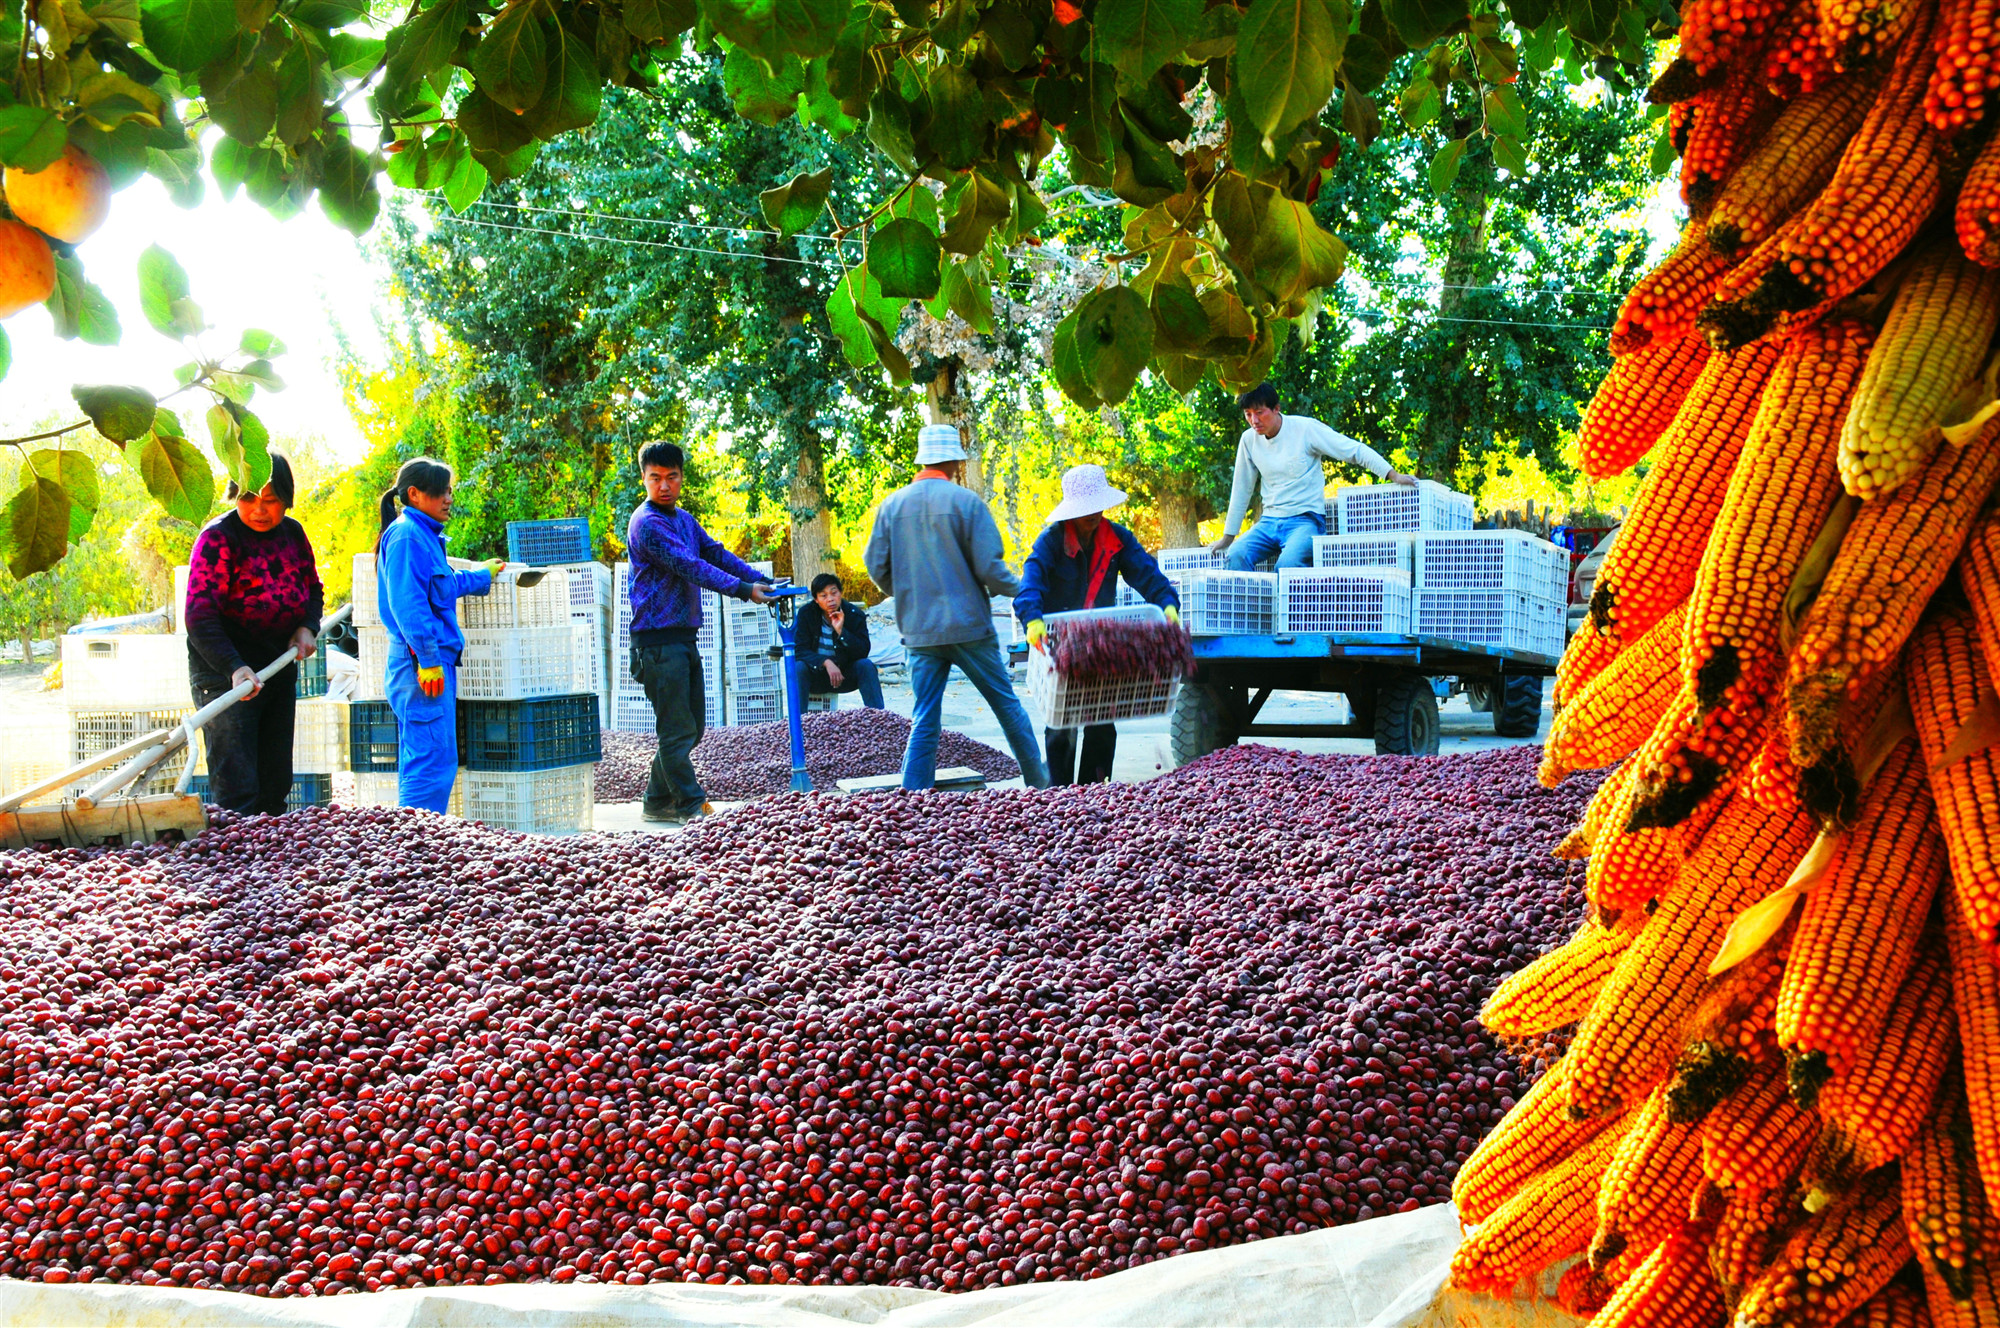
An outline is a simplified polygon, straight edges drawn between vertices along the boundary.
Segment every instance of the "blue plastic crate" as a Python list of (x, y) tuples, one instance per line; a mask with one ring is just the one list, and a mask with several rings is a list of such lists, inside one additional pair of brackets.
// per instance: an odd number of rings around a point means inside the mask
[(602, 758), (598, 697), (587, 693), (514, 701), (458, 701), (459, 759), (469, 770), (491, 772), (537, 771), (596, 762)]
[[(286, 811), (295, 811), (308, 806), (326, 806), (332, 803), (332, 776), (328, 774), (297, 774), (294, 778), (286, 803)], [(197, 775), (190, 780), (190, 793), (202, 799), (205, 803), (209, 801), (209, 776)]]
[(394, 772), (399, 769), (399, 724), (388, 701), (355, 701), (349, 705), (349, 747), (350, 769), (357, 773), (375, 773)]
[(329, 688), (326, 655), (324, 649), (318, 649), (311, 657), (296, 665), (296, 686), (295, 693), (298, 698), (307, 699), (325, 697)]
[(592, 560), (590, 527), (587, 517), (541, 520), (513, 521), (507, 524), (508, 561), (538, 565), (584, 562)]

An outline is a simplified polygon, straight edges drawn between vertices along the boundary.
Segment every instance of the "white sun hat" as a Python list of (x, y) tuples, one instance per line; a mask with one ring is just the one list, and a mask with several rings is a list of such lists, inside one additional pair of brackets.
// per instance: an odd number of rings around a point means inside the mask
[(916, 461), (920, 465), (966, 460), (967, 454), (957, 427), (949, 424), (930, 424), (922, 427), (919, 432)]
[(1073, 466), (1062, 478), (1063, 500), (1048, 516), (1047, 523), (1052, 524), (1106, 511), (1127, 501), (1128, 495), (1110, 485), (1103, 466), (1092, 464)]

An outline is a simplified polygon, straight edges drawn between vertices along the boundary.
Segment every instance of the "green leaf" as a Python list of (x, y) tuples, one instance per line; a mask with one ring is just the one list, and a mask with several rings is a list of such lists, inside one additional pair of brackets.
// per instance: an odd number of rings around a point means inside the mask
[(940, 281), (939, 269), (941, 250), (937, 235), (915, 218), (899, 218), (876, 230), (868, 240), (866, 261), (869, 270), (880, 282), (883, 293), (891, 298), (929, 299), (937, 293)]
[(220, 464), (225, 478), (235, 479), (244, 492), (253, 492), (242, 485), (243, 454), (240, 442), (240, 431), (229, 405), (218, 401), (205, 414), (210, 437), (211, 450)]
[(239, 486), (243, 492), (259, 492), (269, 481), (271, 472), (270, 441), (268, 430), (259, 417), (237, 406), (232, 412), (237, 416), (238, 444), (242, 453), (243, 474), (239, 478)]
[(473, 150), (501, 156), (510, 155), (533, 141), (532, 133), (522, 122), (523, 118), (502, 107), (479, 91), (475, 90), (460, 100), (456, 117), (459, 129)]
[(242, 333), (238, 346), (244, 353), (260, 358), (264, 358), (285, 353), (287, 347), (277, 336), (261, 329), (249, 328)]
[(1483, 100), (1487, 128), (1492, 134), (1509, 136), (1518, 140), (1527, 137), (1528, 131), (1526, 111), (1518, 94), (1512, 86), (1502, 85), (1489, 89)]
[(82, 11), (102, 29), (127, 45), (137, 45), (142, 39), (139, 0), (86, 0)]
[(1126, 133), (1114, 163), (1113, 190), (1121, 199), (1136, 206), (1149, 207), (1187, 189), (1187, 177), (1178, 157), (1167, 146), (1151, 136), (1121, 103), (1120, 110)]
[(87, 454), (73, 449), (41, 449), (32, 453), (23, 468), (21, 482), (25, 486), (33, 474), (60, 484), (70, 499), (69, 541), (77, 542), (87, 533), (100, 503), (100, 486), (97, 470)]
[(269, 64), (255, 64), (212, 92), (204, 81), (205, 100), (211, 117), (228, 135), (247, 144), (260, 144), (269, 135), (276, 122), (279, 96), (277, 70)]
[(1342, 79), (1352, 88), (1368, 90), (1377, 88), (1387, 77), (1393, 67), (1394, 61), (1386, 48), (1374, 37), (1364, 32), (1354, 32), (1349, 35), (1344, 49), (1341, 70)]
[(1208, 367), (1208, 362), (1201, 358), (1170, 353), (1162, 351), (1155, 354), (1155, 368), (1173, 391), (1184, 396), (1193, 391), (1200, 383)]
[(950, 311), (979, 333), (991, 335), (993, 328), (993, 314), (991, 286), (983, 263), (976, 260), (971, 264), (952, 265), (944, 293)]
[(986, 156), (991, 133), (991, 122), (982, 88), (969, 71), (955, 64), (946, 64), (932, 69), (926, 91), (931, 118), (925, 129), (925, 145), (953, 170), (969, 169)]
[(1384, 13), (1398, 36), (1413, 50), (1423, 50), (1467, 18), (1466, 0), (1384, 0)]
[(141, 0), (140, 19), (146, 50), (169, 68), (186, 73), (195, 72), (219, 56), (234, 41), (238, 33), (234, 0)]
[(1217, 5), (1205, 12), (1184, 53), (1190, 62), (1205, 62), (1230, 56), (1236, 51), (1241, 12), (1233, 5)]
[(1491, 149), (1496, 163), (1516, 177), (1527, 173), (1528, 157), (1525, 148), (1518, 139), (1510, 135), (1501, 135), (1492, 140)]
[(626, 0), (621, 13), (624, 28), (636, 40), (646, 43), (660, 42), (694, 28), (699, 13), (693, 0)]
[(778, 0), (775, 5), (779, 36), (784, 48), (809, 61), (832, 53), (848, 21), (852, 0)]
[(724, 64), (724, 87), (739, 115), (758, 123), (774, 126), (795, 112), (799, 94), (803, 89), (803, 66), (796, 55), (784, 55), (776, 73), (746, 47), (738, 46), (729, 51)]
[(270, 391), (283, 391), (285, 384), (268, 360), (258, 359), (252, 361), (235, 371), (236, 376), (259, 385)]
[(1148, 303), (1129, 287), (1121, 285), (1092, 292), (1077, 305), (1075, 331), (1077, 361), (1090, 382), (1092, 391), (1106, 404), (1115, 405), (1124, 400), (1153, 354), (1154, 322)]
[(3, 327), (0, 327), (0, 379), (4, 379), (11, 366), (12, 360), (11, 344)]
[(275, 78), (278, 104), (274, 127), (279, 139), (295, 150), (313, 136), (320, 126), (323, 106), (320, 95), (320, 57), (312, 46), (300, 41), (280, 61)]
[(482, 195), (489, 178), (486, 168), (473, 158), (462, 135), (454, 135), (448, 147), (445, 161), (447, 172), (440, 187), (447, 202), (457, 214), (462, 214)]
[(147, 433), (152, 429), (157, 408), (156, 398), (143, 388), (113, 385), (79, 385), (72, 388), (72, 395), (99, 433), (112, 442), (122, 445)]
[(207, 518), (215, 497), (214, 475), (200, 452), (183, 438), (155, 430), (147, 436), (136, 451), (135, 463), (148, 490), (159, 504), (171, 515), (190, 522), (200, 522)]
[(869, 100), (868, 108), (867, 135), (871, 143), (904, 172), (914, 171), (916, 166), (915, 146), (909, 105), (892, 85), (885, 84), (876, 88)]
[(60, 158), (67, 142), (65, 125), (54, 113), (25, 103), (0, 107), (0, 165), (32, 172), (43, 170)]
[(99, 289), (85, 278), (82, 267), (71, 254), (58, 254), (56, 258), (57, 279), (55, 287), (45, 304), (51, 315), (57, 336), (67, 340), (81, 340), (90, 345), (116, 345), (120, 339), (121, 329), (115, 308)]
[(1619, 0), (1564, 0), (1563, 11), (1569, 29), (1573, 37), (1587, 47), (1601, 48), (1611, 41), (1616, 32), (1619, 9)]
[(603, 82), (596, 59), (594, 43), (588, 42), (568, 24), (556, 23), (549, 30), (548, 83), (542, 96), (527, 116), (536, 136), (546, 140), (564, 132), (587, 126), (595, 121), (601, 106)]
[(1095, 412), (1104, 404), (1096, 393), (1090, 377), (1083, 365), (1077, 338), (1078, 311), (1074, 309), (1057, 324), (1051, 344), (1051, 364), (1053, 375), (1064, 394), (1082, 408)]
[(385, 40), (348, 33), (333, 33), (325, 44), (328, 69), (337, 77), (344, 81), (356, 81), (373, 71), (382, 60), (388, 44)]
[(849, 270), (842, 278), (828, 298), (826, 307), (830, 326), (850, 364), (858, 369), (878, 361), (874, 345), (860, 319), (854, 295), (855, 271)]
[(1428, 177), (1433, 190), (1441, 193), (1449, 189), (1455, 181), (1467, 146), (1467, 139), (1459, 138), (1450, 141), (1433, 156), (1428, 168)]
[(387, 39), (387, 60), (384, 79), (385, 88), (393, 90), (401, 110), (400, 98), (431, 72), (446, 65), (456, 51), (467, 24), (469, 9), (468, 0), (440, 0), (407, 23), (393, 30)]
[(1336, 28), (1325, 0), (1254, 0), (1240, 27), (1234, 65), (1235, 80), (1256, 130), (1267, 139), (1318, 114), (1333, 94), (1346, 31)]
[(1274, 304), (1285, 307), (1305, 298), (1309, 292), (1335, 283), (1344, 268), (1346, 245), (1321, 227), (1306, 204), (1275, 193), (1263, 194), (1260, 186), (1260, 216), (1253, 257), (1253, 273), (1257, 285), (1269, 292)]
[(178, 337), (192, 334), (200, 328), (188, 329), (180, 323), (175, 305), (190, 298), (189, 283), (185, 271), (173, 256), (156, 244), (148, 247), (138, 259), (141, 309), (148, 322), (162, 334)]
[(1652, 144), (1649, 159), (1649, 169), (1654, 176), (1663, 177), (1671, 170), (1678, 156), (1667, 122), (1663, 120)]
[(1163, 281), (1153, 287), (1151, 307), (1156, 333), (1156, 345), (1172, 351), (1196, 351), (1207, 342), (1211, 331), (1207, 314), (1192, 291), (1187, 287)]
[(9, 570), (18, 581), (54, 566), (66, 552), (71, 524), (71, 500), (63, 488), (53, 480), (37, 475), (24, 477), (23, 486), (10, 501), (6, 510), (6, 528)]
[(1203, 11), (1202, 0), (1120, 0), (1099, 6), (1094, 34), (1098, 54), (1135, 82), (1143, 82), (1175, 58), (1200, 31)]
[(470, 70), (480, 90), (500, 106), (525, 113), (541, 99), (549, 72), (545, 35), (539, 15), (540, 6), (527, 0), (513, 0), (492, 22), (470, 58)]
[(817, 219), (824, 209), (832, 181), (831, 168), (813, 173), (800, 173), (781, 186), (760, 193), (760, 206), (766, 221), (784, 237), (788, 238), (803, 231)]
[(185, 431), (177, 415), (167, 407), (161, 406), (156, 412), (153, 423), (153, 432), (160, 435), (185, 439)]
[(941, 238), (942, 246), (950, 252), (966, 255), (977, 254), (985, 244), (993, 229), (1009, 217), (1012, 205), (1008, 192), (978, 170), (965, 174), (947, 190), (944, 201), (948, 219)]

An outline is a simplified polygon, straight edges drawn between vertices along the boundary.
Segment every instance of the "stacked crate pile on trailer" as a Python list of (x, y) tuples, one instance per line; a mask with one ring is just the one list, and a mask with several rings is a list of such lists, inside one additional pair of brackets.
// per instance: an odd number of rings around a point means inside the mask
[[(1156, 558), (1180, 600), (1182, 622), (1193, 636), (1267, 634), (1272, 631), (1277, 581), (1270, 558), (1258, 564), (1258, 570), (1243, 572), (1228, 571), (1228, 556), (1203, 547), (1163, 549)], [(1118, 603), (1127, 606), (1145, 602), (1129, 585), (1121, 584)]]

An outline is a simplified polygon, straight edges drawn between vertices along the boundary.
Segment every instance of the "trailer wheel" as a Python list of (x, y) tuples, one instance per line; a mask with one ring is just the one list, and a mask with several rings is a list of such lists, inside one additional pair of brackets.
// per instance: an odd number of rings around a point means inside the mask
[(1542, 709), (1543, 683), (1541, 678), (1533, 676), (1509, 676), (1504, 679), (1493, 709), (1493, 727), (1498, 736), (1513, 738), (1533, 737), (1539, 731)]
[(1188, 764), (1211, 752), (1236, 744), (1238, 737), (1226, 718), (1228, 711), (1224, 699), (1214, 685), (1190, 682), (1182, 685), (1177, 694), (1170, 718), (1170, 751), (1176, 767)]
[(1467, 681), (1464, 686), (1469, 709), (1475, 713), (1485, 713), (1495, 709), (1495, 689), (1492, 683), (1485, 681)]
[(1391, 675), (1377, 685), (1374, 709), (1375, 750), (1378, 754), (1435, 755), (1439, 749), (1439, 721), (1436, 697), (1428, 678), (1418, 675)]

